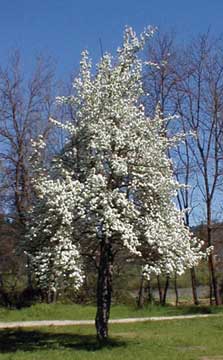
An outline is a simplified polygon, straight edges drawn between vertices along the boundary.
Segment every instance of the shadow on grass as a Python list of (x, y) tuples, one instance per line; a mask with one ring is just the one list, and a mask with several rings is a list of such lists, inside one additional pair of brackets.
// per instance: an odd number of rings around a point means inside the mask
[(191, 305), (193, 306), (182, 307), (182, 315), (202, 314), (214, 314), (219, 312), (223, 310), (221, 309), (217, 309), (213, 307), (209, 306), (195, 306)]
[(126, 343), (122, 341), (114, 340), (108, 340), (104, 343), (100, 343), (96, 340), (96, 336), (92, 335), (71, 334), (67, 333), (54, 333), (37, 331), (25, 330), (5, 330), (0, 332), (0, 353), (12, 353), (18, 351), (30, 351), (61, 349), (69, 348), (74, 350), (97, 351), (102, 349), (106, 347), (107, 348), (121, 347), (126, 345)]
[[(160, 305), (150, 306), (152, 305), (145, 306), (144, 309), (147, 310), (147, 315), (150, 316), (169, 316), (184, 315), (215, 314), (219, 313), (223, 313), (223, 306), (217, 306), (219, 307), (213, 306), (201, 305), (197, 306), (193, 305), (184, 305), (174, 306), (168, 304), (164, 306)], [(136, 311), (142, 309), (139, 309), (135, 308)]]
[[(169, 315), (167, 316), (184, 315), (189, 315), (210, 314), (214, 314), (223, 313), (223, 306), (216, 306), (198, 305), (200, 306), (192, 305), (180, 305), (176, 307), (177, 306), (168, 305), (162, 306), (160, 305), (156, 307), (156, 308), (161, 311), (155, 316), (162, 316)], [(151, 310), (152, 312), (152, 307)]]

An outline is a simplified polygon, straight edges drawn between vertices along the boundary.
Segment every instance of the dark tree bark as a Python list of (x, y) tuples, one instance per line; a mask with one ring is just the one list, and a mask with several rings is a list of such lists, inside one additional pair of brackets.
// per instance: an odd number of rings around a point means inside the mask
[(209, 297), (210, 305), (213, 305), (213, 290), (211, 277), (210, 276), (209, 283)]
[(98, 268), (97, 294), (97, 310), (95, 322), (98, 340), (101, 342), (105, 341), (108, 337), (108, 322), (110, 314), (110, 310), (112, 293), (112, 283), (113, 263), (113, 259), (112, 246), (109, 239), (102, 239), (100, 246), (100, 260)]
[(175, 274), (174, 281), (175, 298), (175, 305), (178, 306), (179, 302), (179, 295), (177, 283), (177, 274)]
[(153, 303), (153, 296), (152, 291), (151, 282), (152, 281), (148, 280), (148, 284), (147, 288), (148, 294), (148, 303), (151, 304)]
[(192, 290), (194, 305), (199, 305), (199, 300), (197, 290), (197, 283), (195, 269), (193, 266), (190, 271), (191, 273), (191, 278)]
[(142, 308), (144, 304), (144, 278), (142, 274), (141, 278), (139, 290), (138, 296), (137, 303), (138, 308)]
[[(214, 261), (214, 256), (212, 252), (209, 256), (208, 260), (209, 266), (209, 270), (211, 278), (210, 289), (210, 305), (212, 305), (212, 291), (214, 296), (216, 305), (220, 305), (221, 303), (221, 301), (219, 287), (217, 279), (215, 266)], [(209, 221), (207, 224), (207, 237), (208, 245), (210, 246), (212, 245), (211, 236), (211, 228), (209, 225)]]
[(166, 279), (166, 281), (163, 295), (162, 304), (164, 306), (166, 305), (166, 301), (167, 293), (169, 286), (169, 276), (167, 276)]
[(157, 282), (159, 295), (159, 301), (161, 305), (162, 303), (163, 297), (162, 286), (161, 288), (160, 278), (158, 274), (157, 278)]
[(30, 259), (28, 255), (26, 260), (27, 276), (27, 287), (31, 289), (33, 288), (32, 277), (32, 270), (31, 268)]

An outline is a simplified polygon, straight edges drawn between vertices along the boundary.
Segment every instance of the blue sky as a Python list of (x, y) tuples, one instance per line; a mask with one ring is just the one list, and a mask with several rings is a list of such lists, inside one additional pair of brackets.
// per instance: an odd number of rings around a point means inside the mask
[(219, 35), (223, 32), (223, 0), (137, 0), (81, 0), (0, 0), (0, 65), (6, 65), (9, 52), (16, 48), (21, 50), (24, 72), (29, 74), (34, 64), (34, 58), (39, 54), (52, 57), (57, 63), (56, 71), (59, 78), (66, 80), (71, 73), (78, 70), (81, 50), (88, 49), (95, 63), (101, 56), (99, 38), (102, 42), (104, 49), (113, 52), (121, 43), (123, 30), (126, 24), (132, 26), (137, 32), (141, 32), (147, 25), (153, 25), (165, 30), (175, 30), (179, 41), (186, 41), (197, 34), (211, 29), (212, 34)]
[(7, 55), (9, 51), (15, 48), (21, 49), (24, 61), (25, 68), (30, 70), (34, 56), (40, 53), (51, 56), (56, 59), (58, 75), (62, 77), (77, 69), (81, 50), (87, 48), (90, 52), (93, 60), (97, 60), (100, 56), (99, 38), (101, 38), (104, 50), (113, 51), (121, 42), (124, 25), (130, 25), (140, 32), (148, 24), (162, 27), (164, 29), (174, 29), (179, 35), (180, 39), (186, 40), (191, 36), (207, 30), (210, 26), (213, 33), (220, 34), (223, 30), (223, 0), (217, 0), (186, 0), (167, 0), (114, 0), (110, 1), (102, 0), (7, 0), (0, 0), (0, 64), (6, 63)]

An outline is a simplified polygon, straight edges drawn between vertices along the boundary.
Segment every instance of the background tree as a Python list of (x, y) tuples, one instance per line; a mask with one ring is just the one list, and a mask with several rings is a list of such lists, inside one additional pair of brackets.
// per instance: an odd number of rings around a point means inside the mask
[[(143, 86), (146, 94), (144, 100), (147, 113), (151, 116), (155, 113), (157, 105), (159, 106), (160, 116), (165, 117), (171, 115), (182, 116), (179, 118), (170, 118), (170, 121), (164, 123), (167, 130), (167, 136), (171, 136), (178, 131), (184, 134), (184, 140), (181, 141), (176, 148), (170, 149), (168, 155), (173, 161), (174, 169), (174, 173), (178, 182), (187, 185), (180, 188), (177, 195), (177, 203), (181, 211), (184, 211), (185, 217), (185, 226), (190, 227), (190, 219), (194, 206), (193, 198), (195, 186), (193, 178), (194, 174), (194, 159), (190, 149), (189, 143), (191, 142), (190, 129), (187, 125), (184, 118), (179, 110), (179, 102), (182, 96), (181, 85), (187, 77), (189, 70), (185, 65), (181, 53), (181, 48), (178, 46), (175, 34), (172, 32), (163, 32), (159, 30), (152, 40), (146, 47), (145, 56), (146, 60), (157, 65), (147, 68), (144, 74)], [(164, 292), (162, 291), (160, 277), (157, 278), (157, 282), (160, 296), (160, 303), (165, 304), (166, 294), (169, 283), (169, 276), (167, 276)], [(192, 267), (191, 272), (192, 288), (194, 303), (198, 305), (198, 298), (197, 294), (195, 269)], [(174, 275), (175, 291), (177, 285), (176, 276)]]
[[(24, 233), (27, 213), (34, 199), (31, 183), (32, 174), (30, 161), (31, 149), (31, 139), (37, 138), (40, 133), (48, 137), (50, 126), (48, 119), (51, 114), (55, 100), (54, 88), (55, 84), (53, 66), (51, 62), (40, 57), (36, 61), (35, 67), (33, 72), (28, 78), (28, 74), (23, 74), (21, 57), (18, 51), (14, 51), (9, 58), (7, 69), (0, 68), (0, 149), (1, 171), (1, 182), (0, 186), (1, 190), (0, 205), (2, 213), (6, 218), (10, 219), (11, 229), (14, 229), (14, 244), (14, 251)], [(31, 275), (28, 270), (28, 278), (29, 286), (31, 286)], [(1, 238), (1, 244), (3, 244), (5, 235), (2, 231)], [(14, 258), (14, 254), (10, 255)], [(20, 263), (24, 261), (20, 259)]]
[[(209, 35), (203, 35), (186, 49), (184, 53), (184, 63), (187, 75), (178, 89), (179, 107), (179, 112), (184, 119), (183, 122), (188, 130), (195, 134), (194, 140), (189, 143), (190, 151), (190, 156), (196, 165), (196, 184), (198, 188), (200, 200), (205, 209), (205, 214), (201, 215), (207, 225), (207, 242), (208, 246), (213, 246), (213, 223), (216, 219), (218, 215), (218, 195), (219, 191), (222, 186), (222, 168), (221, 143), (223, 127), (222, 126), (222, 95), (223, 85), (222, 49), (219, 42), (210, 39)], [(210, 291), (214, 293), (215, 302), (217, 305), (221, 302), (218, 285), (216, 270), (215, 254), (211, 253), (209, 257), (210, 281)]]

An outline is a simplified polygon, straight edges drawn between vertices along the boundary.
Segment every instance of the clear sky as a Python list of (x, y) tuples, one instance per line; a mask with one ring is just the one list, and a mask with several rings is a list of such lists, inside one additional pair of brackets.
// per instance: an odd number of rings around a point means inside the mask
[(6, 62), (8, 52), (15, 48), (21, 49), (26, 68), (30, 69), (34, 56), (40, 53), (53, 56), (57, 62), (57, 70), (61, 77), (78, 68), (81, 49), (88, 48), (94, 61), (100, 57), (99, 37), (101, 38), (104, 50), (113, 51), (121, 42), (124, 25), (130, 25), (139, 32), (143, 30), (146, 25), (152, 25), (159, 26), (165, 29), (174, 29), (182, 39), (186, 39), (191, 35), (206, 31), (210, 27), (213, 33), (220, 34), (223, 30), (223, 0), (147, 0), (114, 0), (108, 1), (102, 0), (0, 0), (0, 64)]

